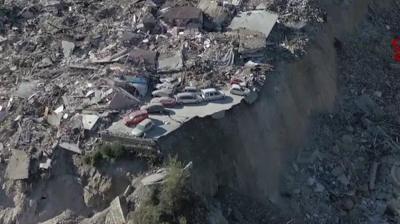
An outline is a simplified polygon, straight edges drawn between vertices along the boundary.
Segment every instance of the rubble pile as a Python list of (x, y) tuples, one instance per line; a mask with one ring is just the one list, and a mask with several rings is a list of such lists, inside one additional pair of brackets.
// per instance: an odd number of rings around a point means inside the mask
[[(377, 5), (373, 4), (367, 18), (356, 33), (343, 39), (336, 45), (338, 54), (339, 90), (337, 105), (332, 113), (316, 116), (312, 131), (312, 138), (293, 163), (283, 181), (289, 186), (283, 193), (288, 202), (298, 208), (306, 223), (399, 223), (399, 183), (398, 174), (399, 154), (400, 146), (398, 137), (400, 128), (399, 103), (399, 71), (392, 59), (392, 50), (390, 44), (393, 37), (390, 33), (399, 33), (399, 7), (389, 8), (384, 10)], [(370, 48), (365, 45), (374, 46)]]
[[(149, 115), (151, 127), (144, 126), (136, 117), (131, 117), (131, 113), (151, 104), (162, 104), (162, 112), (173, 114), (179, 109), (177, 104), (186, 104), (190, 100), (197, 100), (195, 106), (201, 110), (209, 105), (208, 101), (233, 98), (232, 102), (237, 103), (244, 99), (248, 102), (254, 102), (256, 93), (260, 91), (273, 67), (270, 56), (266, 53), (269, 47), (282, 48), (282, 40), (268, 43), (268, 37), (277, 21), (310, 23), (323, 21), (319, 10), (311, 10), (309, 1), (290, 1), (286, 4), (270, 1), (203, 1), (123, 0), (83, 1), (69, 0), (11, 1), (5, 0), (0, 9), (0, 161), (7, 164), (6, 176), (12, 180), (30, 180), (39, 174), (50, 171), (56, 150), (63, 150), (76, 154), (79, 158), (95, 149), (99, 142), (126, 139), (126, 136), (113, 136), (109, 129), (114, 123), (123, 122), (130, 134), (129, 145), (133, 148), (149, 149), (157, 147), (153, 141), (164, 134), (145, 135), (148, 130), (154, 126), (168, 125), (171, 121), (159, 120)], [(179, 98), (183, 92), (196, 99)], [(292, 29), (293, 34), (298, 32), (298, 28)], [(209, 115), (219, 112), (212, 109)], [(146, 113), (151, 113), (149, 106)], [(259, 22), (265, 20), (265, 24)]]

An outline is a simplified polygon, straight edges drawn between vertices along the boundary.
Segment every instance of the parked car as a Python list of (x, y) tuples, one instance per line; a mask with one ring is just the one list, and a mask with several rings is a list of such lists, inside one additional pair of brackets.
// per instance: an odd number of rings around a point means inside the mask
[(155, 88), (158, 89), (174, 89), (176, 88), (178, 84), (177, 83), (173, 83), (166, 82), (162, 83), (156, 84)]
[(192, 86), (188, 86), (184, 88), (183, 91), (183, 92), (188, 93), (198, 93), (199, 92), (197, 87)]
[(245, 81), (241, 79), (236, 77), (232, 77), (229, 83), (232, 85), (235, 84), (240, 84), (245, 82)]
[(165, 110), (164, 106), (160, 103), (150, 103), (146, 105), (144, 105), (139, 109), (144, 110), (145, 110), (149, 113), (151, 114), (152, 113), (164, 113), (165, 111)]
[(176, 76), (165, 76), (167, 77), (162, 77), (160, 78), (160, 82), (165, 83), (165, 82), (170, 83), (172, 83), (179, 80), (178, 79)]
[(236, 95), (243, 96), (247, 96), (250, 92), (250, 90), (248, 88), (242, 87), (241, 86), (237, 84), (233, 84), (231, 87), (230, 92), (231, 94)]
[(155, 97), (164, 97), (172, 95), (174, 91), (173, 89), (163, 88), (165, 89), (159, 89), (152, 92), (152, 96)]
[(151, 119), (146, 119), (137, 124), (136, 126), (132, 131), (132, 135), (134, 135), (136, 137), (140, 137), (144, 136), (146, 132), (153, 128), (154, 124)]
[(150, 102), (151, 103), (160, 103), (165, 107), (169, 107), (169, 108), (177, 106), (176, 105), (176, 100), (174, 98), (168, 97), (155, 97), (157, 98), (153, 98)]
[(148, 118), (148, 112), (145, 110), (139, 110), (130, 113), (126, 116), (123, 119), (124, 122), (126, 126), (132, 126), (136, 125), (145, 119)]
[(202, 89), (201, 91), (201, 95), (204, 100), (209, 101), (224, 99), (225, 95), (223, 92), (219, 91), (214, 88), (209, 88), (207, 89)]
[(198, 103), (202, 102), (202, 97), (199, 95), (195, 93), (187, 92), (183, 93), (178, 93), (175, 97), (177, 103), (180, 104), (191, 104)]

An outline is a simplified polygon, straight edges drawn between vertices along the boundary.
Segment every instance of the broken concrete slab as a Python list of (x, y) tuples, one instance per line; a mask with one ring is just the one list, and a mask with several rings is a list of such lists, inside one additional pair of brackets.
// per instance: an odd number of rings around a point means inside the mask
[(229, 11), (224, 7), (220, 5), (218, 1), (201, 0), (198, 5), (198, 8), (202, 10), (207, 17), (204, 20), (204, 27), (212, 30), (213, 29), (220, 30), (227, 24), (231, 17)]
[(71, 42), (67, 41), (62, 40), (64, 41), (62, 41), (62, 46), (64, 57), (64, 58), (68, 58), (72, 55), (73, 51), (75, 48), (75, 44)]
[(164, 169), (162, 169), (157, 172), (157, 173), (149, 175), (145, 177), (141, 180), (141, 183), (146, 186), (151, 185), (157, 184), (162, 182), (165, 178), (167, 175), (167, 171)]
[(38, 67), (41, 68), (45, 68), (50, 66), (54, 64), (53, 63), (52, 60), (48, 57), (43, 58), (38, 64)]
[(90, 114), (82, 114), (82, 120), (83, 126), (85, 130), (92, 130), (93, 128), (96, 124), (99, 118), (99, 116)]
[(48, 158), (47, 158), (46, 162), (42, 163), (39, 164), (39, 168), (42, 169), (46, 169), (46, 170), (50, 168), (51, 166), (51, 164), (52, 160)]
[(134, 49), (130, 52), (128, 57), (129, 61), (138, 66), (143, 65), (145, 66), (145, 68), (151, 71), (155, 71), (156, 69), (156, 61), (157, 53), (155, 52), (137, 48), (135, 49)]
[(21, 180), (29, 178), (30, 157), (29, 156), (25, 151), (19, 150), (14, 150), (12, 155), (8, 163), (6, 170), (6, 177), (13, 180)]
[(179, 52), (175, 52), (172, 56), (168, 56), (160, 55), (158, 62), (158, 71), (161, 72), (169, 73), (170, 72), (177, 72), (182, 70), (183, 66), (183, 61), (182, 54), (179, 50)]
[(203, 14), (201, 10), (195, 7), (189, 6), (184, 6), (180, 7), (177, 7), (168, 9), (162, 16), (162, 19), (171, 26), (174, 26), (184, 28), (202, 28), (203, 22)]
[(232, 35), (236, 37), (237, 40), (239, 40), (239, 44), (238, 53), (244, 58), (248, 58), (260, 56), (262, 56), (266, 53), (264, 52), (266, 45), (266, 39), (263, 33), (257, 31), (253, 31), (245, 28), (240, 28), (236, 30), (228, 34), (228, 35)]
[(126, 223), (125, 215), (126, 213), (125, 205), (124, 207), (122, 202), (121, 204), (121, 199), (118, 195), (110, 204), (109, 208), (108, 213), (105, 220), (105, 224), (122, 224)]
[(278, 18), (278, 14), (269, 11), (259, 10), (255, 10), (253, 11), (248, 11), (239, 13), (232, 21), (228, 28), (232, 29), (247, 28), (247, 29), (260, 32), (264, 34), (266, 38), (267, 37), (268, 37)]
[(14, 93), (14, 95), (19, 97), (27, 99), (28, 98), (35, 93), (36, 89), (38, 85), (38, 81), (30, 81), (28, 82), (21, 82), (18, 86), (17, 90)]
[(126, 91), (120, 88), (120, 89), (117, 90), (109, 105), (109, 108), (112, 109), (118, 110), (119, 109), (128, 109), (133, 107), (139, 104), (140, 102), (141, 101)]
[(46, 119), (47, 123), (54, 127), (58, 128), (60, 126), (61, 120), (63, 115), (61, 113), (57, 114), (58, 113), (51, 113), (53, 114), (49, 114)]
[(59, 144), (59, 147), (72, 152), (76, 153), (81, 154), (82, 152), (78, 145), (76, 144), (69, 143), (65, 142), (63, 142)]

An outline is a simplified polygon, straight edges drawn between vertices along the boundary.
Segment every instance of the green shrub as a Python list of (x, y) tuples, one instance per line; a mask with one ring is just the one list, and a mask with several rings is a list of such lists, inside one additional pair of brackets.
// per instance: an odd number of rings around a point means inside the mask
[(96, 151), (93, 156), (92, 159), (92, 163), (90, 164), (94, 166), (96, 165), (104, 158), (101, 152), (97, 151)]
[(122, 144), (116, 143), (112, 143), (114, 144), (105, 144), (101, 145), (100, 150), (104, 158), (115, 159), (117, 159), (121, 157), (125, 154), (126, 151), (124, 146)]
[(103, 158), (103, 154), (97, 150), (94, 152), (89, 153), (84, 156), (84, 161), (86, 164), (94, 166), (98, 164)]
[(153, 189), (152, 193), (148, 197), (136, 211), (134, 217), (135, 223), (146, 224), (172, 223), (187, 224), (187, 218), (181, 214), (184, 209), (185, 203), (189, 197), (190, 193), (187, 188), (189, 173), (183, 169), (182, 163), (175, 158), (169, 160), (167, 167), (168, 173), (164, 182), (160, 187), (160, 189)]

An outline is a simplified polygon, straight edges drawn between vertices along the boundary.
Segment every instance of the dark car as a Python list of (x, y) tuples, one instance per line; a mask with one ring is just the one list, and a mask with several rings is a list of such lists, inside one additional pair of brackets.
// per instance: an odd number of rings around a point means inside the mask
[(165, 107), (167, 107), (171, 108), (176, 106), (176, 100), (174, 98), (168, 97), (158, 97), (154, 98), (149, 102), (154, 103), (160, 103)]
[(148, 118), (148, 112), (145, 110), (139, 110), (130, 113), (126, 116), (123, 119), (124, 122), (126, 126), (134, 126), (136, 125), (145, 119)]
[(165, 108), (164, 107), (161, 103), (150, 103), (146, 105), (142, 105), (141, 110), (145, 110), (149, 113), (151, 114), (152, 113), (163, 113), (165, 112)]

